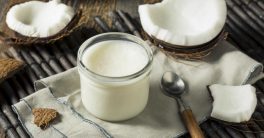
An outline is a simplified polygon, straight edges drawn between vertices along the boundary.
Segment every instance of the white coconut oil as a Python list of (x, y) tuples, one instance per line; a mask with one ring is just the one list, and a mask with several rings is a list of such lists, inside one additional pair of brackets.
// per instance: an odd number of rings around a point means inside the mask
[(139, 114), (145, 107), (147, 103), (149, 91), (149, 74), (151, 67), (152, 59), (152, 55), (151, 51), (142, 40), (131, 35), (120, 33), (106, 33), (108, 34), (99, 35), (87, 40), (81, 47), (78, 54), (78, 58), (80, 61), (78, 65), (80, 75), (81, 87), (81, 95), (83, 104), (90, 113), (101, 119), (111, 121), (117, 121), (129, 119)]

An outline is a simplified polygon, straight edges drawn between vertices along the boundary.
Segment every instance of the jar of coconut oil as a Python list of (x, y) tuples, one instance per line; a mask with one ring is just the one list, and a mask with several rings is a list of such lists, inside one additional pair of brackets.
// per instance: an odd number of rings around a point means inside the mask
[(150, 74), (153, 58), (153, 56), (150, 47), (142, 40), (138, 37), (123, 33), (107, 33), (95, 36), (89, 39), (82, 44), (78, 52), (78, 70), (80, 75), (81, 91), (81, 97), (84, 107), (93, 115), (101, 119), (109, 121), (119, 121), (128, 119), (134, 117), (144, 110), (148, 100)]

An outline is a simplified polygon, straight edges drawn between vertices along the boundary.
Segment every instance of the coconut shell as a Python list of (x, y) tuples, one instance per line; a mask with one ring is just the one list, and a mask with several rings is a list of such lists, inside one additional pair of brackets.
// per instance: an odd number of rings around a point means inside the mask
[(144, 0), (143, 2), (148, 4), (152, 4), (157, 3), (163, 1), (161, 0)]
[(143, 31), (143, 36), (147, 39), (151, 41), (157, 46), (164, 52), (167, 54), (177, 58), (180, 58), (188, 60), (199, 60), (209, 55), (214, 48), (222, 41), (226, 39), (227, 39), (228, 33), (224, 30), (222, 30), (214, 39), (204, 44), (199, 45), (189, 46), (174, 45), (158, 39), (153, 36), (146, 35), (148, 34), (144, 32)]
[[(37, 37), (32, 37), (24, 36), (14, 31), (8, 27), (5, 21), (6, 19), (6, 15), (10, 8), (15, 5), (18, 4), (25, 2), (27, 1), (25, 0), (20, 0), (16, 1), (7, 1), (9, 2), (3, 11), (3, 17), (1, 22), (0, 23), (0, 40), (6, 45), (16, 46), (17, 45), (24, 45), (28, 46), (34, 44), (46, 44), (54, 42), (66, 36), (67, 36), (80, 27), (85, 23), (85, 17), (82, 13), (82, 9), (75, 10), (76, 13), (72, 20), (70, 21), (66, 27), (56, 34), (48, 37), (41, 37), (43, 38)], [(44, 1), (46, 0), (41, 0)]]
[(1, 82), (6, 79), (8, 78), (21, 69), (22, 69), (23, 66), (24, 68), (24, 63), (21, 61), (20, 61), (13, 59), (6, 58), (2, 58), (1, 60), (0, 58), (0, 82)]

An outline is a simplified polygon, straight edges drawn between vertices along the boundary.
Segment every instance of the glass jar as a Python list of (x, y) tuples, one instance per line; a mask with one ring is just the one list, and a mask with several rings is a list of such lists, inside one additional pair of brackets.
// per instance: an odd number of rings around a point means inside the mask
[[(105, 33), (93, 37), (85, 41), (81, 46), (78, 52), (77, 66), (80, 75), (81, 93), (81, 97), (84, 107), (92, 114), (98, 118), (108, 121), (119, 121), (128, 119), (134, 117), (144, 110), (148, 100), (150, 79), (150, 73), (152, 65), (153, 57), (152, 51), (145, 41), (135, 36), (129, 34), (121, 33)], [(146, 52), (147, 58), (147, 64), (140, 70), (130, 75), (114, 77), (104, 76), (94, 72), (90, 69), (85, 66), (83, 62), (83, 56), (86, 50), (88, 50), (96, 44), (102, 42), (112, 40), (119, 40), (123, 41), (132, 42), (138, 45)]]

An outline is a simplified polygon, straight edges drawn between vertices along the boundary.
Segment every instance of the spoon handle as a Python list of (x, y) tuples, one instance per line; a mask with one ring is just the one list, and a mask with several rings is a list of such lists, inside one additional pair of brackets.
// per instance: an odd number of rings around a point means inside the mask
[(204, 137), (203, 133), (196, 120), (193, 114), (191, 109), (186, 108), (183, 112), (182, 110), (182, 116), (189, 131), (192, 138), (204, 138)]

